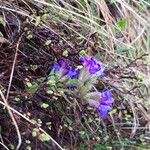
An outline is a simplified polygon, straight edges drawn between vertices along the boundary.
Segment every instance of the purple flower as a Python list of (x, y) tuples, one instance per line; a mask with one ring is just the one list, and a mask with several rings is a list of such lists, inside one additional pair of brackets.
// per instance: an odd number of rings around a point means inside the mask
[(78, 70), (71, 68), (70, 68), (68, 72), (68, 76), (72, 79), (77, 79), (79, 75), (79, 70)]
[(55, 63), (52, 69), (53, 72), (56, 73), (60, 74), (62, 75), (60, 76), (65, 75), (68, 73), (68, 67), (64, 61), (62, 60), (60, 60), (56, 65)]
[(76, 78), (77, 79), (78, 79), (80, 71), (79, 73), (79, 70), (73, 69), (75, 68), (70, 68), (67, 74), (71, 80), (67, 81), (69, 82), (67, 85), (67, 87), (72, 88), (77, 88)]
[(67, 65), (63, 60), (61, 60), (56, 64), (54, 65), (52, 71), (57, 74), (58, 78), (61, 79), (62, 82), (66, 82), (67, 87), (71, 88), (75, 88), (77, 87), (77, 83), (76, 85), (77, 82), (74, 80), (78, 79), (79, 76), (79, 72), (80, 73), (78, 69), (74, 68), (72, 68), (68, 66)]
[(67, 66), (65, 61), (63, 60), (59, 60), (58, 64), (59, 63), (61, 67), (61, 68), (66, 69), (69, 67)]
[(80, 59), (83, 65), (83, 66), (87, 68), (90, 74), (96, 74), (101, 77), (104, 77), (105, 76), (104, 71), (105, 68), (99, 63), (101, 62), (99, 62), (95, 59), (92, 57), (90, 59), (84, 58), (86, 57), (81, 57)]
[(103, 92), (101, 96), (101, 100), (100, 103), (97, 107), (100, 114), (101, 118), (103, 118), (103, 119), (107, 117), (108, 113), (112, 108), (114, 100), (112, 96), (112, 94), (111, 90), (106, 90), (108, 91)]
[(54, 64), (53, 68), (51, 69), (55, 72), (58, 72), (60, 70), (61, 66), (58, 64)]

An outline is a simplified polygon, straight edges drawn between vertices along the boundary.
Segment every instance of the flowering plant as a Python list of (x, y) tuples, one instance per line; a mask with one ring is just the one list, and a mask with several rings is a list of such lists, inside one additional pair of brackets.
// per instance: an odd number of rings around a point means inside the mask
[(89, 97), (88, 102), (91, 106), (93, 106), (97, 108), (101, 117), (102, 118), (106, 118), (108, 114), (108, 113), (112, 108), (114, 100), (112, 96), (112, 94), (111, 90), (108, 90), (101, 93), (99, 92), (94, 93), (90, 92), (92, 93), (89, 93)]
[(61, 82), (63, 87), (61, 88), (69, 90), (71, 90), (71, 92), (74, 92), (81, 98), (90, 105), (96, 108), (99, 112), (101, 118), (106, 118), (108, 114), (108, 113), (112, 108), (114, 100), (112, 96), (112, 90), (107, 90), (103, 92), (96, 91), (95, 84), (99, 78), (103, 78), (106, 77), (105, 71), (105, 67), (103, 66), (101, 62), (97, 61), (95, 58), (91, 57), (92, 58), (81, 57), (80, 60), (82, 67), (81, 66), (79, 70), (79, 67), (75, 68), (71, 67), (65, 63), (66, 62), (62, 60), (55, 64), (52, 69), (50, 74), (49, 79), (54, 80), (57, 82)]

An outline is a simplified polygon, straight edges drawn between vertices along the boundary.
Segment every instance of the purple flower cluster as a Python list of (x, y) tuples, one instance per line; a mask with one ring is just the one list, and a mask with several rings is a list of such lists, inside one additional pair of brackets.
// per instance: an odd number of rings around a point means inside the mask
[(112, 109), (114, 100), (112, 94), (111, 90), (107, 90), (107, 91), (101, 93), (99, 92), (92, 92), (88, 94), (89, 96), (89, 97), (88, 101), (89, 105), (96, 107), (98, 109), (100, 117), (103, 119), (104, 119), (108, 116), (108, 112)]
[(77, 79), (79, 75), (79, 70), (77, 69), (72, 68), (67, 66), (66, 63), (62, 60), (60, 61), (59, 62), (59, 63), (54, 65), (52, 70), (54, 73), (58, 73), (61, 77), (66, 76), (67, 76), (72, 79)]
[[(97, 75), (101, 77), (104, 77), (105, 75), (104, 71), (105, 69), (102, 65), (102, 64), (92, 57), (89, 59), (88, 59), (85, 57), (81, 57), (80, 60), (85, 69), (89, 71), (88, 72), (92, 75)], [(59, 62), (59, 63), (54, 65), (52, 71), (53, 69), (54, 73), (58, 72), (62, 72), (61, 73), (63, 76), (67, 74), (68, 74), (71, 79), (76, 78), (76, 79), (78, 78), (80, 73), (78, 69), (68, 67), (64, 61), (62, 60), (60, 61)]]
[(97, 105), (98, 110), (100, 114), (101, 118), (106, 118), (108, 114), (108, 112), (112, 109), (114, 100), (112, 96), (112, 94), (111, 90), (106, 90), (108, 91), (102, 92), (101, 99), (100, 103)]
[[(83, 68), (79, 70), (80, 69), (70, 67), (62, 60), (53, 66), (52, 72), (56, 74), (57, 74), (59, 79), (64, 78), (62, 79), (66, 79), (62, 81), (65, 82), (66, 82), (67, 87), (73, 87), (77, 89), (79, 88), (83, 96), (90, 95), (90, 97), (88, 100), (89, 104), (96, 107), (98, 110), (101, 118), (106, 118), (108, 114), (108, 112), (112, 109), (114, 100), (112, 96), (112, 94), (111, 90), (107, 90), (107, 91), (101, 93), (99, 92), (90, 92), (92, 87), (94, 87), (90, 85), (94, 83), (89, 84), (89, 85), (85, 84), (84, 83), (86, 83), (93, 79), (96, 79), (96, 81), (98, 77), (102, 77), (101, 78), (105, 76), (104, 70), (105, 70), (104, 66), (98, 61), (92, 57), (91, 58), (81, 57), (80, 60), (83, 66)], [(85, 87), (84, 86), (86, 86), (86, 85), (90, 87), (91, 88)], [(82, 92), (82, 87), (83, 87), (83, 91)], [(87, 91), (84, 89), (88, 89)], [(79, 83), (82, 82), (84, 82), (83, 83)], [(84, 95), (83, 93), (84, 90)], [(77, 81), (79, 82), (76, 82)]]
[(104, 77), (105, 75), (104, 71), (105, 69), (102, 65), (102, 64), (92, 57), (90, 59), (84, 58), (86, 57), (81, 57), (80, 60), (85, 68), (86, 68), (91, 75), (97, 75), (101, 77)]

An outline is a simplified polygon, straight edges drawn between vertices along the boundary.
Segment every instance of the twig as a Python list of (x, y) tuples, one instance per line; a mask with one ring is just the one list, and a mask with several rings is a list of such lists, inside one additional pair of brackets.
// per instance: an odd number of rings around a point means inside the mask
[(11, 111), (8, 107), (9, 103), (8, 105), (8, 100), (11, 86), (14, 72), (16, 62), (19, 48), (19, 46), (23, 33), (20, 37), (16, 46), (16, 50), (14, 59), (11, 72), (10, 76), (9, 83), (7, 91), (6, 98), (4, 96), (1, 90), (0, 89), (0, 94), (2, 98), (6, 105), (6, 107), (8, 110), (10, 116), (15, 126), (18, 138), (18, 144), (16, 150), (18, 150), (20, 147), (22, 142), (21, 135), (19, 129), (19, 128), (15, 119), (12, 112)]
[(12, 67), (11, 75), (10, 76), (9, 85), (7, 90), (6, 101), (8, 100), (9, 96), (9, 94), (12, 82), (14, 71), (16, 62), (19, 49), (19, 45), (23, 34), (22, 34), (19, 39), (16, 46), (16, 50), (14, 59)]
[(131, 99), (129, 102), (129, 103), (131, 107), (131, 109), (133, 113), (134, 126), (133, 127), (131, 135), (130, 133), (130, 138), (133, 138), (136, 132), (138, 124), (138, 121), (136, 113), (134, 107), (134, 105)]
[[(131, 61), (130, 63), (123, 67), (122, 68), (118, 66), (116, 66), (106, 71), (108, 72), (112, 72), (116, 74), (116, 73), (120, 73), (121, 72), (125, 69), (127, 69), (133, 65), (135, 63), (137, 62), (135, 61), (142, 59), (144, 57), (150, 55), (147, 53), (145, 53), (140, 56)], [(126, 78), (127, 78), (127, 77), (126, 76)]]
[(19, 128), (13, 114), (11, 110), (10, 109), (9, 105), (3, 94), (1, 90), (0, 89), (0, 93), (2, 100), (5, 102), (3, 103), (5, 107), (6, 107), (11, 118), (13, 122), (16, 129), (16, 130), (18, 137), (18, 144), (16, 150), (19, 150), (20, 147), (22, 142), (21, 135), (19, 129)]
[(1, 142), (0, 143), (6, 150), (9, 150), (8, 147)]
[(144, 57), (149, 55), (146, 53), (145, 53), (140, 56), (136, 58), (124, 67), (123, 66), (123, 70), (124, 68), (128, 68), (134, 63), (138, 60), (143, 58)]

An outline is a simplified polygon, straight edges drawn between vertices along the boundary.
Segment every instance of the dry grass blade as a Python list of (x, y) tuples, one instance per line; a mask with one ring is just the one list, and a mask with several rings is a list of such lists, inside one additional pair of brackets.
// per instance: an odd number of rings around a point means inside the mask
[(128, 10), (132, 12), (137, 18), (138, 19), (140, 19), (140, 22), (143, 24), (147, 24), (147, 21), (140, 16), (140, 15), (136, 13), (134, 9), (128, 5), (125, 1), (119, 0), (116, 1), (118, 2)]
[(7, 150), (9, 150), (8, 147), (1, 142), (0, 141), (0, 145), (1, 145)]
[(134, 122), (133, 120), (134, 124), (134, 128), (133, 126), (132, 132), (130, 136), (130, 138), (133, 138), (136, 132), (137, 128), (138, 120), (134, 106), (133, 102), (131, 100), (129, 103), (131, 107), (131, 109), (133, 113), (133, 118)]
[(12, 82), (14, 71), (16, 62), (19, 49), (19, 45), (21, 41), (22, 35), (21, 35), (17, 43), (16, 50), (13, 63), (11, 72), (10, 76), (9, 85), (7, 90), (6, 101), (8, 101), (9, 95), (10, 90)]
[(123, 143), (121, 139), (120, 134), (116, 127), (114, 119), (112, 115), (110, 113), (111, 121), (112, 119), (112, 124), (117, 136), (121, 146), (121, 149), (119, 150), (125, 150), (124, 147)]
[(10, 109), (9, 105), (3, 94), (1, 90), (0, 89), (0, 94), (3, 101), (4, 101), (4, 105), (7, 109), (10, 116), (16, 129), (17, 134), (18, 138), (18, 144), (16, 148), (16, 150), (19, 150), (20, 147), (22, 142), (21, 136), (18, 125), (12, 112)]

